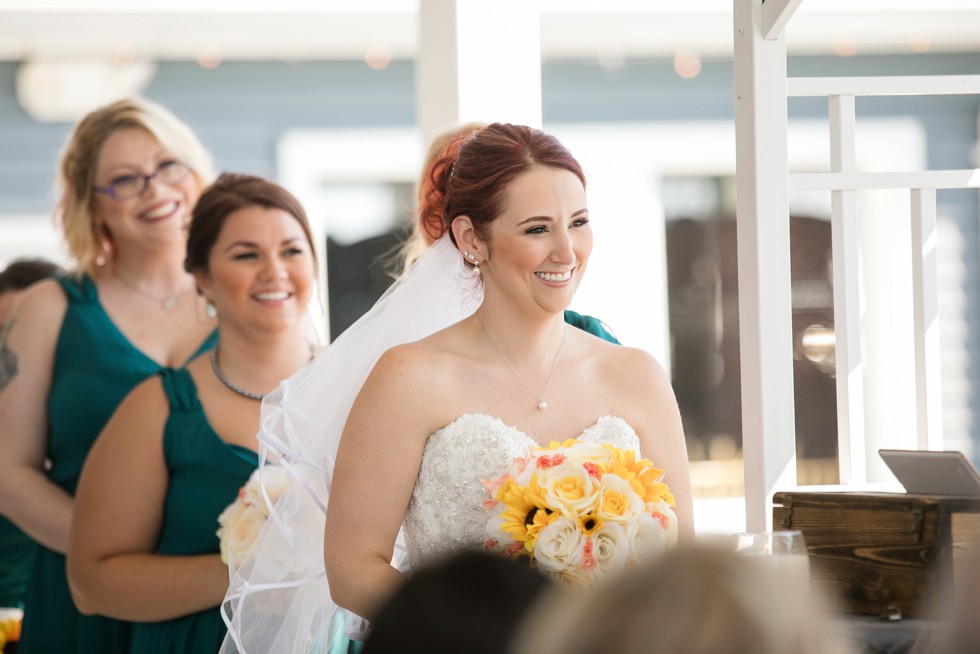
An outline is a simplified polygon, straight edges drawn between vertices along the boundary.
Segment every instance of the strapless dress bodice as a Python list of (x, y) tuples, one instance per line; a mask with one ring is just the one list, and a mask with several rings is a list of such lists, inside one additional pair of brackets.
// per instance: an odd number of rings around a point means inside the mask
[[(425, 445), (421, 464), (404, 523), (405, 540), (409, 565), (413, 567), (462, 548), (482, 546), (489, 514), (483, 505), (490, 495), (483, 482), (503, 474), (516, 458), (522, 456), (537, 443), (522, 431), (506, 424), (498, 418), (483, 414), (466, 414), (430, 435)], [(633, 428), (619, 417), (603, 416), (576, 438), (587, 442), (602, 443), (639, 452), (639, 439)]]

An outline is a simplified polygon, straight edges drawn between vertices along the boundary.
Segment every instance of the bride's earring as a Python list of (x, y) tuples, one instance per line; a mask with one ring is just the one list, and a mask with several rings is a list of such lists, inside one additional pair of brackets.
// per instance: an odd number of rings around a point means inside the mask
[(469, 262), (473, 266), (472, 271), (474, 275), (480, 275), (481, 271), (479, 266), (479, 262), (474, 254), (470, 253), (469, 251), (465, 251), (464, 256)]

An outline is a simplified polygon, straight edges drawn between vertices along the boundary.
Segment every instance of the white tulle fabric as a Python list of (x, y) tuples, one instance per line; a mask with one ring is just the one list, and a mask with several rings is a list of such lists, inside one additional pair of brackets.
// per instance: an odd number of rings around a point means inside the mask
[[(240, 567), (231, 569), (229, 590), (221, 607), (229, 632), (220, 652), (250, 654), (326, 652), (340, 621), (335, 618), (343, 613), (331, 602), (322, 555), (324, 520), (335, 453), (352, 403), (377, 359), (390, 347), (427, 336), (472, 314), (482, 301), (482, 284), (465, 266), (456, 248), (445, 235), (393, 284), (372, 309), (340, 336), (323, 354), (284, 382), (263, 400), (259, 435), (260, 461), (283, 465), (289, 473), (289, 486), (275, 506), (256, 543)], [(395, 558), (404, 558), (404, 552), (395, 551)]]
[[(482, 414), (465, 414), (449, 425), (435, 432), (428, 438), (404, 524), (408, 561), (412, 567), (465, 547), (479, 546), (485, 541), (488, 514), (482, 503), (487, 499), (487, 490), (482, 482), (501, 475), (517, 457), (525, 455), (535, 441), (518, 429), (507, 425), (498, 418)], [(631, 449), (639, 454), (639, 440), (634, 430), (620, 417), (604, 416), (578, 438), (587, 442), (610, 444), (622, 449)]]

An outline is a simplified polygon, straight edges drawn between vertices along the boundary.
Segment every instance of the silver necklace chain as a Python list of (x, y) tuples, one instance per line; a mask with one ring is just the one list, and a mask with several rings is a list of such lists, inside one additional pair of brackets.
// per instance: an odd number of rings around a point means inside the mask
[(531, 387), (510, 362), (493, 340), (485, 326), (478, 311), (477, 310), (476, 315), (483, 331), (489, 343), (495, 351), (538, 402), (537, 408), (541, 411), (547, 410), (548, 405), (544, 398), (549, 388), (563, 350), (567, 333), (567, 326), (564, 327), (562, 340), (556, 355), (547, 381), (544, 389), (540, 396), (535, 393)]
[(146, 292), (134, 283), (121, 275), (113, 267), (112, 275), (126, 286), (141, 296), (147, 299), (160, 304), (164, 311), (171, 311), (176, 305), (184, 300), (187, 291), (184, 291), (162, 297), (152, 295)]
[(264, 394), (253, 393), (238, 386), (229, 380), (225, 375), (218, 362), (218, 354), (220, 347), (220, 342), (212, 348), (210, 355), (212, 369), (217, 377), (227, 388), (240, 395), (251, 399), (260, 401), (264, 398)]

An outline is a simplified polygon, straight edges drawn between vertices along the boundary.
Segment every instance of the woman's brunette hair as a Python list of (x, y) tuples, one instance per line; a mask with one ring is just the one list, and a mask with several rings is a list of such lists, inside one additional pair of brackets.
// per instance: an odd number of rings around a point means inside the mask
[(193, 211), (187, 243), (187, 255), (183, 266), (187, 272), (207, 271), (210, 251), (216, 241), (227, 218), (236, 211), (253, 206), (257, 206), (269, 209), (279, 209), (293, 216), (301, 226), (312, 252), (314, 266), (317, 267), (317, 256), (309, 221), (301, 204), (293, 195), (279, 185), (260, 177), (235, 173), (224, 173), (201, 194)]

